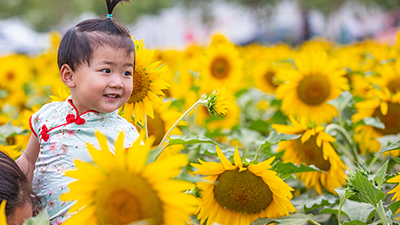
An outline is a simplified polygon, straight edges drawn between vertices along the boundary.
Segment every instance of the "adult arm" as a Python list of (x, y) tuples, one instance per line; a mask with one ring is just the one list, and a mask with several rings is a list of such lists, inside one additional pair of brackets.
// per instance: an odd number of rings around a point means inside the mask
[(32, 182), (33, 178), (33, 172), (35, 167), (35, 163), (37, 159), (39, 152), (39, 144), (34, 134), (31, 134), (27, 147), (23, 153), (16, 161), (16, 162), (20, 168), (24, 173), (29, 181), (30, 182)]

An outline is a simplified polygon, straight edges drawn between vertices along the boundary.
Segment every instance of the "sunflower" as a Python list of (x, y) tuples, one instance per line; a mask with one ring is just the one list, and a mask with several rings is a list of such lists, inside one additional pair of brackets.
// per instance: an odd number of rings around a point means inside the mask
[(337, 98), (343, 90), (349, 90), (348, 81), (344, 76), (346, 71), (338, 68), (336, 60), (329, 58), (326, 52), (312, 52), (310, 53), (299, 53), (294, 58), (297, 69), (289, 69), (283, 71), (276, 76), (285, 83), (278, 86), (276, 93), (276, 98), (282, 100), (281, 110), (286, 114), (299, 118), (304, 118), (307, 122), (311, 121), (319, 124), (330, 121), (338, 114), (337, 109), (327, 101)]
[(389, 62), (382, 65), (377, 66), (376, 71), (380, 76), (378, 77), (381, 79), (374, 79), (376, 80), (375, 84), (381, 88), (386, 87), (388, 88), (390, 92), (394, 94), (400, 91), (400, 58), (397, 58), (395, 62)]
[(0, 151), (3, 152), (11, 158), (15, 160), (19, 157), (22, 153), (17, 147), (16, 145), (0, 145)]
[(201, 191), (201, 199), (197, 212), (202, 224), (207, 220), (207, 225), (213, 224), (214, 222), (227, 225), (235, 225), (248, 224), (260, 217), (274, 218), (289, 214), (289, 212), (296, 212), (290, 201), (293, 189), (277, 176), (276, 172), (269, 170), (274, 157), (260, 163), (244, 166), (241, 160), (237, 146), (234, 153), (234, 165), (227, 159), (218, 146), (216, 146), (217, 153), (221, 163), (213, 162), (205, 162), (199, 159), (200, 164), (192, 163), (191, 165), (198, 169), (193, 173), (207, 176), (201, 181), (197, 182), (197, 186)]
[(324, 132), (324, 127), (320, 126), (308, 128), (305, 122), (305, 120), (297, 121), (291, 116), (289, 116), (292, 126), (273, 124), (272, 126), (278, 133), (293, 134), (301, 134), (301, 137), (288, 141), (279, 142), (277, 151), (285, 151), (282, 158), (283, 162), (291, 162), (298, 165), (303, 163), (307, 165), (313, 165), (326, 172), (313, 172), (301, 173), (298, 177), (304, 182), (307, 189), (314, 188), (318, 194), (322, 194), (321, 184), (328, 192), (336, 193), (332, 190), (338, 187), (345, 183), (345, 171), (347, 168), (335, 151), (331, 144), (336, 139)]
[(7, 220), (5, 212), (6, 202), (5, 198), (1, 203), (0, 206), (0, 225), (7, 225)]
[(259, 63), (255, 65), (254, 74), (253, 73), (255, 87), (264, 92), (265, 93), (275, 93), (276, 88), (277, 88), (279, 83), (276, 80), (275, 75), (277, 74), (281, 67), (280, 65), (271, 61), (269, 62)]
[(70, 90), (65, 86), (58, 88), (58, 94), (56, 95), (50, 95), (51, 100), (52, 102), (56, 101), (60, 101), (64, 102), (71, 94), (70, 95)]
[[(394, 94), (390, 93), (389, 88), (384, 88), (380, 90), (375, 89), (369, 92), (369, 98), (364, 101), (359, 102), (355, 104), (357, 111), (352, 117), (353, 122), (357, 122), (368, 117), (379, 118), (381, 122), (385, 125), (384, 129), (371, 126), (372, 125), (360, 125), (355, 128), (354, 140), (359, 144), (361, 154), (366, 154), (367, 151), (372, 152), (376, 152), (381, 149), (381, 145), (377, 139), (386, 135), (397, 135), (400, 131), (400, 92)], [(395, 156), (399, 156), (399, 150), (394, 150), (389, 153)]]
[(0, 57), (0, 78), (1, 82), (0, 85), (0, 89), (3, 89), (14, 92), (23, 91), (23, 85), (33, 77), (30, 71), (31, 63), (28, 57), (24, 55), (14, 54), (8, 56)]
[(244, 82), (243, 81), (242, 60), (240, 57), (239, 52), (235, 47), (235, 46), (229, 43), (219, 43), (221, 44), (211, 45), (205, 50), (205, 56), (203, 66), (200, 71), (200, 84), (201, 88), (205, 89), (209, 93), (216, 89), (225, 85), (227, 89), (231, 90), (235, 92), (241, 88)]
[(163, 89), (167, 89), (170, 85), (164, 80), (160, 76), (168, 70), (168, 67), (164, 65), (159, 66), (160, 62), (151, 62), (154, 52), (153, 50), (148, 50), (142, 40), (134, 40), (136, 48), (135, 57), (135, 69), (133, 77), (133, 91), (128, 101), (124, 106), (124, 112), (123, 116), (130, 121), (133, 113), (136, 123), (141, 123), (143, 126), (147, 114), (152, 118), (154, 117), (153, 110), (153, 103), (162, 103), (162, 101), (159, 97), (159, 95), (164, 96)]
[[(392, 197), (391, 201), (393, 201), (397, 199), (398, 200), (400, 200), (400, 185), (397, 185), (397, 186), (388, 192), (387, 194), (391, 194), (394, 193), (393, 197)], [(387, 180), (388, 183), (400, 183), (400, 172), (398, 175), (394, 177)], [(400, 211), (400, 209), (398, 209), (396, 213), (397, 215)], [(400, 220), (400, 217), (399, 217), (395, 220)]]
[(102, 149), (98, 150), (88, 144), (87, 147), (93, 159), (94, 164), (77, 160), (75, 162), (77, 169), (66, 172), (66, 176), (78, 179), (67, 187), (71, 190), (60, 197), (64, 201), (78, 201), (70, 208), (69, 213), (76, 213), (66, 221), (64, 225), (73, 224), (129, 224), (139, 221), (145, 221), (151, 224), (184, 224), (190, 215), (194, 212), (197, 200), (192, 196), (182, 192), (193, 187), (191, 183), (170, 178), (176, 177), (180, 172), (182, 167), (186, 165), (188, 161), (186, 155), (180, 154), (165, 158), (146, 165), (148, 154), (154, 138), (143, 140), (139, 138), (127, 149), (123, 149), (123, 133), (120, 134), (115, 143), (115, 156), (109, 151), (106, 137), (97, 131), (96, 134)]
[[(202, 126), (206, 126), (209, 130), (214, 130), (218, 128), (226, 129), (230, 129), (234, 126), (239, 123), (240, 108), (235, 101), (234, 97), (232, 93), (222, 88), (222, 91), (216, 92), (216, 100), (210, 102), (214, 104), (206, 106), (200, 105), (197, 110), (196, 121), (198, 125)], [(218, 111), (219, 113), (214, 114)], [(208, 95), (212, 96), (213, 94)]]

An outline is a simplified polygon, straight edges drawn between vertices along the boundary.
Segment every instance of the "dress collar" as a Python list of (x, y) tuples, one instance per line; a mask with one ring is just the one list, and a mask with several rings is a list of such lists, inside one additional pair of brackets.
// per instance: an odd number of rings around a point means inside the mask
[(72, 106), (73, 110), (74, 109), (76, 116), (82, 116), (89, 113), (93, 113), (100, 116), (105, 117), (112, 115), (114, 115), (118, 114), (118, 109), (110, 113), (101, 113), (97, 111), (93, 110), (86, 111), (82, 113), (77, 111), (79, 110), (77, 108), (73, 103), (72, 100), (72, 96), (70, 95), (66, 100), (67, 105)]

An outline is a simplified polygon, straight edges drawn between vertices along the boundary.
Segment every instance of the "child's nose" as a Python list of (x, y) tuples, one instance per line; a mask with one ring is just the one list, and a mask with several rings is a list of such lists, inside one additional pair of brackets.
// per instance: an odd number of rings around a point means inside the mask
[(118, 76), (113, 76), (110, 81), (110, 87), (117, 88), (122, 88), (123, 86), (122, 79)]

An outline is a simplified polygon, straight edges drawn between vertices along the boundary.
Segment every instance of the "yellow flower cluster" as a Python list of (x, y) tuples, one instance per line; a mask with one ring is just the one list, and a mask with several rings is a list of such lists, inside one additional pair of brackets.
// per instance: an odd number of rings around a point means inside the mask
[[(95, 163), (75, 161), (76, 169), (65, 174), (78, 180), (69, 185), (70, 191), (62, 196), (63, 201), (78, 201), (70, 210), (73, 215), (65, 224), (127, 224), (142, 221), (152, 224), (185, 224), (191, 222), (189, 216), (196, 213), (199, 223), (248, 224), (260, 217), (272, 218), (290, 215), (296, 211), (291, 202), (294, 191), (304, 193), (312, 188), (318, 196), (324, 193), (336, 194), (334, 189), (345, 185), (347, 168), (353, 167), (360, 157), (366, 161), (390, 143), (380, 140), (400, 133), (400, 46), (379, 43), (372, 40), (346, 45), (340, 45), (323, 40), (311, 40), (293, 48), (285, 44), (237, 46), (221, 34), (213, 36), (208, 44), (193, 43), (182, 50), (151, 50), (142, 41), (133, 38), (136, 48), (136, 59), (133, 91), (128, 101), (118, 112), (145, 134), (128, 149), (122, 149), (123, 135), (115, 142), (115, 154), (110, 153), (103, 135), (96, 134), (102, 148), (87, 147)], [(62, 83), (56, 63), (57, 47), (61, 35), (51, 32), (53, 46), (45, 52), (37, 56), (14, 54), (0, 56), (0, 150), (17, 159), (28, 142), (29, 116), (49, 101), (64, 101), (70, 94)], [(291, 187), (274, 170), (274, 160), (316, 168), (316, 171), (299, 173), (288, 179), (299, 179), (301, 184)], [(273, 147), (254, 148), (255, 140), (265, 140), (272, 132), (295, 137), (283, 139)], [(180, 117), (204, 95), (209, 96), (209, 101), (192, 111), (182, 121)], [(181, 174), (195, 178), (197, 182), (175, 179)], [(351, 158), (343, 157), (347, 147), (355, 150)], [(343, 127), (335, 132), (348, 132), (341, 136), (331, 130), (333, 124)], [(155, 149), (163, 154), (154, 161), (150, 157)], [(16, 132), (4, 132), (4, 126), (14, 127)], [(392, 150), (390, 154), (397, 157), (400, 150)], [(213, 141), (223, 147), (208, 146)], [(165, 140), (167, 145), (160, 151)], [(400, 181), (392, 178), (392, 182)]]

